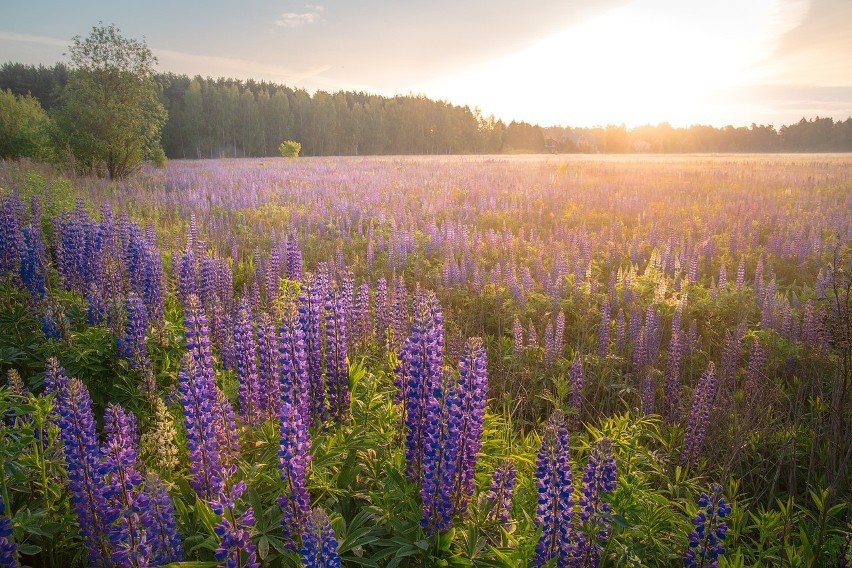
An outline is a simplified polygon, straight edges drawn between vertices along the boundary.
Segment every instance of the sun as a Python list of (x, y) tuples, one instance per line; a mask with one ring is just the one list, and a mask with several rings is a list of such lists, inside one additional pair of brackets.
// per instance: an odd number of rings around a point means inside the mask
[(621, 123), (631, 126), (662, 122), (683, 125), (712, 119), (725, 94), (760, 80), (760, 65), (771, 52), (780, 33), (789, 28), (790, 16), (779, 9), (778, 2), (757, 1), (736, 9), (737, 21), (729, 21), (733, 13), (724, 9), (695, 14), (695, 6), (684, 7), (662, 1), (655, 3), (631, 3), (609, 11), (538, 40), (524, 49), (443, 78), (424, 87), (424, 92), (459, 102), (476, 101), (483, 111), (501, 117), (523, 116), (526, 120), (544, 125), (555, 124), (587, 125)]

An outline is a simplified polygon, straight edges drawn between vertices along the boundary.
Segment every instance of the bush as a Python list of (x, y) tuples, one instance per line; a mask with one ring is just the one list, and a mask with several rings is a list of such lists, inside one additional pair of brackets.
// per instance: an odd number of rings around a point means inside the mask
[(286, 140), (280, 144), (279, 149), (280, 152), (283, 157), (292, 157), (294, 158), (299, 156), (301, 149), (301, 143), (291, 140)]

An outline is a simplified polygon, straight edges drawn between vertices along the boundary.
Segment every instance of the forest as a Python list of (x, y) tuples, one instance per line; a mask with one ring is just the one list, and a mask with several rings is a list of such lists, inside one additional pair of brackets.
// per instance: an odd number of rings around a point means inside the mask
[[(479, 110), (413, 95), (386, 97), (359, 92), (309, 93), (305, 90), (266, 82), (206, 78), (162, 73), (155, 75), (159, 99), (169, 113), (160, 140), (167, 156), (173, 159), (277, 156), (279, 143), (290, 138), (301, 142), (303, 156), (424, 154), (575, 153), (697, 153), (758, 152), (852, 152), (852, 116), (843, 121), (816, 117), (776, 128), (766, 125), (713, 127), (698, 125), (678, 129), (665, 124), (627, 129), (622, 125), (610, 125), (593, 128), (547, 127), (514, 121), (509, 123), (482, 115)], [(66, 65), (36, 66), (8, 62), (0, 67), (0, 90), (36, 98), (48, 113), (59, 107), (62, 90), (70, 75)]]

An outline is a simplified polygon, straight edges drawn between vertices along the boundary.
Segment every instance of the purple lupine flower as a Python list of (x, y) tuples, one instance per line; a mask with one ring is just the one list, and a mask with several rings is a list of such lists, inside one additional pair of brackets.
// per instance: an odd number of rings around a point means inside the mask
[(423, 474), (424, 447), (427, 430), (432, 426), (427, 419), (429, 398), (442, 379), (444, 348), (443, 311), (433, 292), (427, 292), (415, 304), (414, 320), (411, 327), (411, 334), (399, 356), (400, 361), (405, 364), (404, 372), (398, 371), (405, 392), (403, 414), (406, 430), (406, 475), (413, 481), (420, 481)]
[(45, 267), (45, 248), (42, 238), (40, 225), (30, 225), (22, 229), (23, 242), (22, 253), (20, 257), (20, 276), (25, 288), (33, 299), (37, 301), (43, 299), (46, 294)]
[(236, 349), (234, 344), (233, 329), (233, 321), (231, 315), (227, 312), (224, 304), (217, 298), (212, 305), (211, 314), (211, 340), (220, 356), (220, 358), (223, 368), (232, 370), (236, 370), (237, 366)]
[(557, 358), (562, 355), (565, 329), (565, 316), (564, 311), (560, 310), (557, 316), (554, 326), (553, 347)]
[(87, 324), (91, 326), (101, 325), (106, 321), (106, 309), (102, 292), (94, 282), (90, 286), (86, 296), (87, 306)]
[(450, 373), (443, 373), (441, 378), (435, 382), (425, 401), (426, 407), (423, 443), (422, 472), (420, 493), (422, 501), (422, 511), (421, 524), (429, 534), (439, 531), (448, 530), (452, 525), (452, 518), (456, 511), (453, 500), (457, 487), (459, 455), (461, 451), (461, 434), (462, 410), (460, 406), (459, 389)]
[(301, 280), (303, 276), (303, 272), (302, 253), (297, 241), (295, 235), (290, 235), (287, 241), (287, 258), (286, 262), (288, 278), (294, 280)]
[(717, 377), (714, 364), (711, 360), (706, 369), (699, 379), (695, 391), (691, 410), (684, 439), (684, 446), (681, 456), (681, 463), (697, 465), (704, 441), (711, 408), (715, 397)]
[(601, 307), (601, 317), (599, 326), (598, 343), (598, 353), (601, 358), (605, 358), (609, 350), (610, 326), (611, 309), (609, 299), (605, 298)]
[(220, 450), (220, 456), (222, 461), (223, 467), (230, 468), (236, 461), (239, 457), (240, 453), (237, 424), (234, 409), (230, 402), (223, 392), (219, 387), (214, 385), (216, 395), (215, 400), (215, 407), (216, 413), (214, 416), (215, 432)]
[(673, 326), (669, 349), (666, 373), (665, 392), (665, 418), (667, 422), (671, 423), (680, 421), (680, 392), (681, 388), (680, 373), (681, 351), (682, 333), (678, 326), (676, 328), (673, 320)]
[(20, 227), (20, 201), (17, 193), (4, 196), (0, 204), (0, 275), (7, 273), (17, 275), (20, 271), (20, 255), (23, 248), (23, 238)]
[(307, 357), (307, 363), (309, 394), (308, 398), (311, 405), (311, 419), (314, 424), (324, 423), (327, 418), (327, 401), (325, 379), (322, 367), (323, 354), (321, 333), (322, 298), (320, 291), (321, 286), (316, 277), (307, 280), (299, 297), (298, 312), (299, 324), (305, 335), (305, 350)]
[(339, 423), (345, 421), (348, 416), (350, 408), (350, 397), (348, 376), (346, 310), (345, 299), (336, 292), (330, 290), (325, 297), (325, 313), (326, 349), (325, 353), (326, 383), (329, 405), (329, 413), (332, 419)]
[(519, 317), (515, 315), (513, 326), (513, 349), (515, 355), (520, 355), (524, 350), (524, 330)]
[(302, 536), (302, 546), (299, 550), (300, 557), (304, 568), (341, 568), (341, 559), (338, 552), (338, 542), (335, 536), (334, 531), (325, 512), (321, 508), (316, 508), (307, 517), (305, 527)]
[(258, 383), (259, 387), (257, 401), (261, 419), (277, 419), (279, 412), (279, 405), (281, 397), (280, 388), (280, 379), (278, 349), (278, 337), (274, 323), (266, 313), (260, 313), (257, 319), (257, 350), (259, 363), (258, 368)]
[(160, 323), (163, 321), (164, 313), (163, 277), (162, 257), (159, 251), (154, 244), (145, 244), (143, 251), (143, 258), (141, 280), (141, 294), (150, 318), (152, 321)]
[(683, 560), (686, 567), (693, 568), (718, 568), (718, 558), (725, 554), (724, 542), (728, 526), (723, 519), (731, 514), (731, 508), (722, 495), (722, 486), (716, 482), (710, 485), (710, 495), (702, 492), (697, 500), (699, 509), (692, 521), (694, 528), (688, 535), (689, 544)]
[(17, 548), (15, 543), (12, 539), (12, 524), (10, 518), (5, 515), (5, 504), (0, 494), (0, 566), (7, 568), (17, 568), (20, 566), (17, 560), (16, 555)]
[(459, 372), (458, 395), (461, 415), (458, 436), (459, 449), (457, 458), (455, 492), (453, 503), (457, 514), (464, 514), (474, 491), (476, 457), (481, 447), (483, 425), (488, 387), (486, 352), (481, 338), (469, 338), (465, 344), (459, 362)]
[(197, 293), (197, 287), (196, 265), (195, 256), (191, 247), (187, 246), (181, 258), (179, 266), (178, 287), (179, 298), (184, 306), (187, 306), (190, 296)]
[(127, 412), (119, 405), (109, 404), (106, 409), (104, 418), (106, 438), (101, 449), (102, 461), (99, 473), (104, 476), (104, 496), (107, 502), (106, 520), (109, 524), (108, 533), (113, 550), (112, 561), (121, 566), (146, 566), (151, 559), (152, 553), (147, 531), (153, 528), (148, 495), (141, 490), (142, 479), (137, 466), (138, 435), (135, 416)]
[(530, 348), (538, 348), (538, 339), (536, 329), (532, 321), (529, 321), (528, 332), (527, 346)]
[(388, 298), (387, 281), (383, 276), (377, 280), (376, 285), (374, 312), (374, 323), (375, 325), (374, 334), (383, 348), (387, 348), (386, 342), (387, 338), (387, 331), (390, 324), (388, 312)]
[(541, 529), (541, 535), (536, 545), (533, 566), (541, 567), (556, 557), (558, 566), (566, 565), (573, 555), (574, 543), (573, 511), (574, 503), (572, 496), (573, 491), (570, 459), (569, 436), (562, 411), (557, 409), (548, 420), (543, 433), (541, 446), (537, 456), (535, 476), (538, 496), (535, 525)]
[[(249, 527), (253, 525), (255, 520), (252, 507), (247, 508), (239, 517), (234, 513), (233, 507), (221, 508), (214, 504), (213, 511), (222, 515), (221, 521), (214, 526), (214, 532), (220, 539), (219, 545), (214, 553), (214, 559), (225, 562), (219, 566), (227, 568), (260, 568), (261, 565), (257, 558), (257, 551), (255, 545), (250, 539)], [(238, 497), (234, 494), (233, 499)]]
[(278, 465), (281, 479), (286, 489), (277, 499), (282, 512), (282, 522), (285, 541), (292, 548), (305, 526), (306, 519), (310, 512), (310, 497), (306, 488), (306, 477), (311, 458), (311, 439), (306, 421), (301, 415), (299, 407), (284, 401), (281, 405), (280, 424), (280, 441)]
[(582, 404), (583, 400), (582, 393), (584, 379), (583, 364), (581, 354), (576, 353), (569, 372), (569, 380), (571, 387), (571, 392), (569, 396), (569, 405), (572, 410), (568, 420), (570, 430), (576, 430), (579, 424), (582, 413)]
[(356, 345), (368, 345), (372, 339), (372, 325), (370, 309), (370, 291), (369, 284), (365, 282), (359, 286), (356, 299), (353, 308), (353, 318), (354, 322), (353, 341)]
[(391, 326), (393, 333), (394, 348), (398, 350), (402, 346), (404, 339), (408, 334), (409, 330), (409, 304), (407, 288), (404, 279), (400, 276), (397, 281), (393, 299), (392, 316)]
[(305, 350), (305, 335), (297, 319), (291, 314), (286, 316), (279, 330), (279, 339), (280, 403), (286, 403), (296, 406), (303, 420), (308, 422), (310, 418), (310, 408), (308, 394), (307, 356)]
[(574, 561), (577, 566), (596, 568), (599, 564), (604, 546), (611, 533), (611, 507), (604, 498), (616, 488), (616, 463), (612, 451), (612, 442), (607, 438), (601, 438), (590, 452), (588, 463), (584, 471), (579, 507), (580, 528)]
[(151, 519), (148, 529), (148, 535), (152, 552), (151, 561), (153, 565), (160, 565), (182, 561), (184, 556), (179, 534), (176, 528), (173, 505), (166, 489), (161, 480), (154, 474), (149, 474), (146, 480), (145, 487), (150, 503), (150, 511)]
[(100, 472), (99, 447), (91, 408), (92, 402), (86, 386), (76, 378), (67, 379), (56, 361), (48, 360), (49, 377), (46, 381), (49, 392), (56, 392), (55, 408), (66, 465), (73, 506), (84, 543), (87, 549), (89, 563), (95, 566), (106, 566), (111, 564), (111, 549), (107, 528), (109, 523), (107, 502), (104, 496), (104, 481)]
[(255, 427), (262, 418), (260, 414), (260, 396), (261, 387), (257, 367), (257, 352), (250, 305), (246, 298), (239, 301), (234, 319), (233, 333), (234, 343), (234, 352), (239, 383), (239, 414), (244, 423)]
[(736, 290), (742, 290), (744, 284), (745, 270), (744, 258), (741, 256), (737, 272), (736, 283)]
[(506, 459), (501, 464), (494, 472), (488, 493), (487, 492), (485, 500), (490, 507), (487, 519), (497, 521), (504, 524), (510, 522), (513, 494), (516, 481), (516, 469), (514, 463), (511, 459)]
[(189, 462), (191, 478), (190, 483), (199, 496), (206, 499), (219, 495), (224, 487), (224, 474), (214, 417), (216, 413), (216, 390), (191, 354), (187, 353), (183, 357), (178, 377), (178, 389), (181, 394), (189, 455)]
[(117, 338), (118, 356), (129, 360), (134, 368), (147, 369), (151, 364), (145, 342), (145, 338), (148, 330), (148, 316), (146, 306), (139, 297), (134, 294), (130, 294), (125, 301), (127, 315), (124, 336)]
[(806, 303), (803, 312), (803, 318), (801, 330), (801, 337), (804, 344), (811, 347), (817, 348), (821, 347), (823, 332), (820, 318), (816, 310), (812, 297)]

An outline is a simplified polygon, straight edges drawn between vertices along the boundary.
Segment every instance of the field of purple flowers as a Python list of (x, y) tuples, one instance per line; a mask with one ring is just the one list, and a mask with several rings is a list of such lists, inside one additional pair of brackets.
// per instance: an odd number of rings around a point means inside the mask
[(175, 162), (120, 182), (66, 177), (30, 164), (0, 163), (0, 462), (0, 566), (441, 566), (534, 567), (659, 566), (852, 566), (852, 160), (843, 155), (760, 156), (320, 158)]

